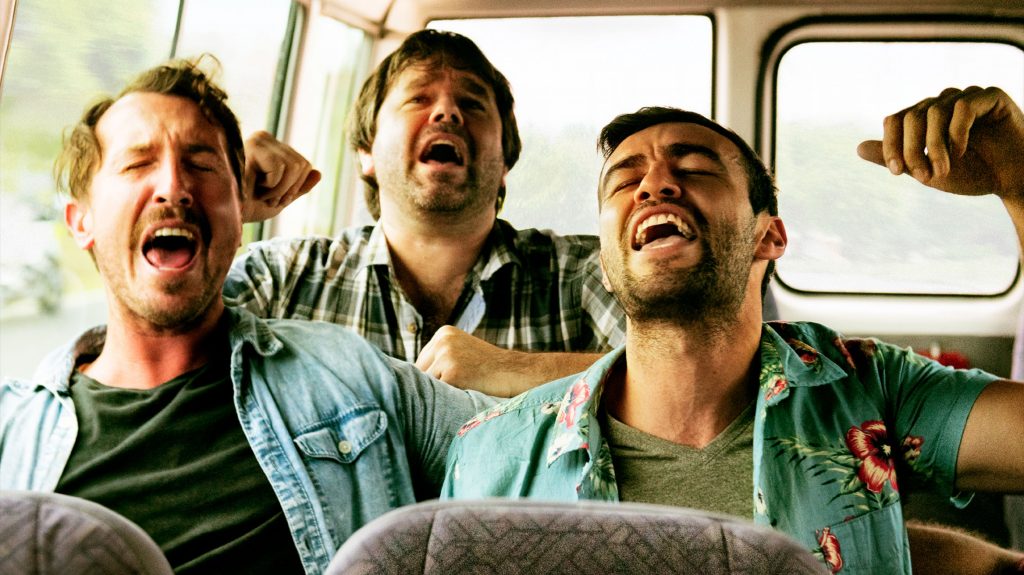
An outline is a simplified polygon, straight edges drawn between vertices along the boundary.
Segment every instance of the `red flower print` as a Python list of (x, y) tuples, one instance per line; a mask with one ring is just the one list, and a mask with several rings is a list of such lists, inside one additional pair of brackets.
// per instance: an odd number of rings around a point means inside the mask
[(924, 442), (924, 438), (920, 436), (914, 436), (908, 435), (903, 440), (901, 446), (904, 460), (910, 463), (916, 460), (920, 455), (922, 446)]
[(852, 454), (861, 460), (858, 475), (869, 491), (880, 494), (885, 483), (888, 480), (893, 490), (898, 491), (896, 473), (892, 459), (891, 448), (888, 443), (886, 427), (883, 422), (876, 420), (862, 422), (861, 427), (853, 426), (848, 430), (845, 439), (846, 443)]
[(829, 527), (826, 527), (821, 530), (816, 531), (817, 539), (825, 561), (828, 565), (830, 572), (834, 574), (839, 572), (843, 567), (843, 560), (841, 554), (840, 545), (836, 536), (832, 534)]
[(773, 398), (781, 393), (788, 386), (788, 382), (785, 378), (779, 377), (772, 385), (765, 395), (765, 402), (769, 401)]
[(471, 430), (478, 426), (482, 423), (481, 419), (475, 417), (464, 424), (460, 428), (456, 434), (461, 437)]
[(815, 349), (803, 342), (792, 338), (791, 338), (786, 341), (796, 352), (805, 365), (809, 365), (815, 363), (818, 359), (818, 353)]
[(877, 354), (877, 341), (870, 339), (864, 339), (853, 338), (849, 339), (837, 340), (841, 351), (852, 368), (856, 369), (858, 361), (862, 362), (870, 360)]
[(577, 409), (590, 397), (590, 391), (585, 378), (580, 378), (574, 385), (570, 391), (565, 401), (565, 405), (557, 418), (557, 422), (564, 422), (567, 429), (571, 428), (578, 418)]
[(848, 343), (848, 340), (844, 340), (838, 337), (836, 337), (834, 341), (835, 346), (839, 350), (846, 360), (850, 367), (856, 370), (856, 365), (854, 360), (847, 347)]

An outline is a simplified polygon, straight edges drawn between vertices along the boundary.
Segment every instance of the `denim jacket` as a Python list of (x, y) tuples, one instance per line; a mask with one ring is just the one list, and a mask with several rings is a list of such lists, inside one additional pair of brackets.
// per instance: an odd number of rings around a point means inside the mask
[[(282, 507), (306, 573), (322, 573), (338, 547), (361, 525), (393, 508), (437, 495), (448, 447), (459, 425), (494, 400), (482, 395), (458, 390), (426, 376), (412, 365), (389, 358), (350, 331), (332, 324), (286, 320), (262, 320), (245, 311), (229, 309), (230, 322), (231, 368), (235, 406), (245, 434)], [(79, 356), (98, 354), (104, 343), (105, 328), (91, 329), (69, 345), (50, 354), (30, 381), (5, 380), (0, 387), (0, 489), (54, 491), (76, 441), (78, 423), (68, 384)]]

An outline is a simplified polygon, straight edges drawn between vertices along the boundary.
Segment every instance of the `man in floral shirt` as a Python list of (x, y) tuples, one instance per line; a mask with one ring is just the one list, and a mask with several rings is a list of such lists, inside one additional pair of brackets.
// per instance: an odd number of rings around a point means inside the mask
[[(608, 289), (616, 294), (628, 317), (626, 346), (609, 354), (584, 373), (547, 384), (481, 414), (463, 426), (449, 454), (444, 496), (458, 498), (504, 495), (556, 499), (632, 500), (690, 506), (747, 516), (790, 534), (813, 550), (833, 573), (911, 573), (909, 545), (901, 511), (899, 489), (925, 482), (966, 504), (961, 491), (1019, 491), (1024, 488), (1024, 386), (975, 370), (954, 370), (879, 341), (849, 339), (814, 323), (761, 324), (761, 299), (775, 260), (784, 253), (788, 236), (778, 216), (772, 177), (753, 151), (734, 133), (697, 114), (667, 108), (648, 108), (616, 118), (600, 135), (605, 162), (599, 182), (602, 264)], [(1003, 91), (973, 88), (947, 91), (886, 118), (884, 140), (861, 143), (860, 156), (944, 192), (973, 195), (993, 193), (1002, 199), (1024, 245), (1024, 114)], [(1006, 551), (969, 565), (982, 572), (1021, 560)]]

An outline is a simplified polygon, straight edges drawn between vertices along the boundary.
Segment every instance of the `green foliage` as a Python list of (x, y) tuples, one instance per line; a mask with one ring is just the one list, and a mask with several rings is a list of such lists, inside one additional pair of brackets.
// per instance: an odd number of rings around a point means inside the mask
[(77, 120), (85, 106), (102, 94), (114, 91), (131, 75), (169, 55), (172, 29), (167, 31), (168, 21), (157, 21), (156, 0), (120, 0), (115, 9), (102, 0), (19, 1), (0, 105), (0, 122), (4, 128), (0, 137), (0, 169), (3, 173), (3, 193), (14, 193), (23, 198), (41, 201), (52, 192), (35, 185), (26, 190), (22, 183), (38, 181), (31, 174), (48, 174), (59, 147), (62, 131)]
[[(61, 216), (51, 175), (52, 164), (59, 151), (63, 131), (78, 120), (85, 107), (102, 95), (117, 91), (131, 75), (166, 58), (170, 53), (177, 2), (168, 0), (119, 0), (116, 4), (100, 0), (21, 0), (18, 4), (0, 101), (0, 191), (6, 206), (27, 206), (36, 219), (52, 219), (60, 227)], [(69, 281), (64, 283), (74, 290), (95, 285), (94, 271), (74, 246), (60, 241), (56, 250)]]

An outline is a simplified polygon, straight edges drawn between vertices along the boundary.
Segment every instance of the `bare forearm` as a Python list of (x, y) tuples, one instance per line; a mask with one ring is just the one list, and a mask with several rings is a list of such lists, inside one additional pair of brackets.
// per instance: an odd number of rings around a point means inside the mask
[(497, 397), (511, 397), (540, 385), (584, 370), (601, 357), (601, 353), (525, 352), (501, 348), (480, 339), (452, 326), (442, 326), (424, 348), (415, 362), (418, 368), (434, 377), (460, 388), (474, 390)]
[(1024, 259), (1024, 194), (1021, 194), (1019, 198), (1003, 199), (1003, 202), (1014, 225), (1018, 238), (1021, 251), (1020, 254)]
[(517, 352), (510, 357), (513, 364), (509, 364), (510, 371), (519, 373), (522, 377), (509, 379), (509, 396), (517, 395), (539, 385), (586, 370), (604, 354), (597, 353), (548, 352)]
[(1024, 573), (1024, 554), (999, 547), (967, 533), (949, 527), (908, 521), (907, 527), (914, 573), (942, 575), (988, 575)]

